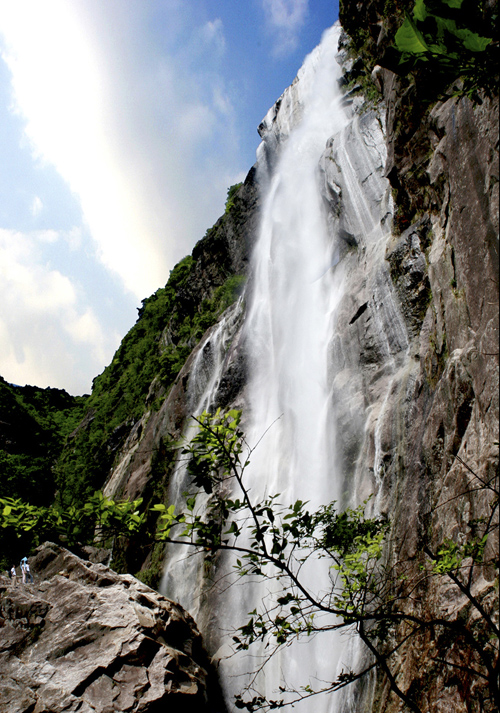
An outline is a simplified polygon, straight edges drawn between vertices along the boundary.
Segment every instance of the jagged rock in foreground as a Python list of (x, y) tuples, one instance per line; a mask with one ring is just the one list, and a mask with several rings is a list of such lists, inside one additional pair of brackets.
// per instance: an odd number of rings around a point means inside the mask
[(0, 583), (0, 710), (14, 713), (56, 713), (60, 711), (86, 713), (177, 711), (184, 713), (215, 713), (225, 709), (208, 699), (215, 698), (209, 688), (208, 659), (202, 647), (201, 637), (194, 621), (183, 609), (129, 575), (119, 575), (102, 564), (93, 564), (52, 543), (46, 543), (38, 549), (32, 564), (36, 580), (34, 584), (13, 586), (5, 576)]

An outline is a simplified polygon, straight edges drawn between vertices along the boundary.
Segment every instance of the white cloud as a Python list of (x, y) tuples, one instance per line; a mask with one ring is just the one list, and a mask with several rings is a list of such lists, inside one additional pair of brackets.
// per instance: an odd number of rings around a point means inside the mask
[(83, 239), (82, 232), (81, 228), (77, 227), (73, 227), (73, 228), (62, 236), (62, 237), (67, 243), (72, 251), (75, 251), (81, 248)]
[(217, 18), (213, 21), (209, 21), (201, 28), (201, 32), (200, 34), (202, 39), (209, 48), (216, 51), (221, 58), (224, 55), (226, 46), (223, 24), (221, 18)]
[(91, 346), (91, 352), (96, 362), (103, 363), (106, 358), (109, 359), (110, 355), (106, 348), (108, 345), (104, 337), (103, 329), (96, 316), (88, 307), (83, 314), (77, 315), (70, 315), (71, 317), (64, 326), (67, 332), (76, 344)]
[(213, 90), (213, 104), (219, 113), (230, 117), (234, 116), (234, 109), (231, 101), (228, 95), (224, 90), (224, 88), (219, 86), (215, 86)]
[(45, 244), (53, 244), (57, 242), (60, 238), (60, 236), (57, 231), (51, 229), (38, 231), (34, 234), (39, 242)]
[(0, 301), (2, 308), (0, 315), (0, 361), (4, 378), (17, 384), (29, 383), (44, 387), (51, 385), (81, 393), (90, 389), (90, 376), (87, 366), (92, 366), (92, 376), (102, 369), (102, 364), (111, 357), (119, 341), (118, 334), (105, 330), (91, 309), (81, 304), (77, 291), (69, 278), (44, 264), (42, 247), (48, 232), (27, 234), (0, 229)]
[(11, 316), (21, 302), (24, 312), (42, 313), (61, 304), (72, 304), (75, 300), (74, 292), (69, 280), (58, 272), (46, 269), (41, 265), (34, 262), (36, 247), (37, 237), (43, 242), (48, 235), (43, 234), (39, 236), (29, 237), (17, 232), (0, 229), (0, 288), (3, 294), (2, 298), (3, 312)]
[(288, 54), (295, 50), (298, 44), (298, 35), (305, 21), (308, 10), (308, 0), (262, 0), (262, 4), (265, 12), (267, 24), (269, 29), (274, 35), (274, 53), (278, 56), (283, 56)]

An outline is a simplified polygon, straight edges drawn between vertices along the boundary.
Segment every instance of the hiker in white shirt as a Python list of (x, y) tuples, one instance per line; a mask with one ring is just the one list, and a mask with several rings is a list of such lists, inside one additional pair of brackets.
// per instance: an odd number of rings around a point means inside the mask
[(25, 584), (26, 582), (26, 578), (29, 577), (31, 583), (33, 583), (33, 579), (28, 562), (27, 558), (25, 557), (21, 560), (20, 567), (21, 565), (22, 577), (22, 583)]
[(26, 559), (24, 564), (25, 570), (25, 574), (26, 578), (29, 578), (30, 582), (30, 583), (34, 583), (33, 577), (30, 568), (30, 566), (27, 560)]

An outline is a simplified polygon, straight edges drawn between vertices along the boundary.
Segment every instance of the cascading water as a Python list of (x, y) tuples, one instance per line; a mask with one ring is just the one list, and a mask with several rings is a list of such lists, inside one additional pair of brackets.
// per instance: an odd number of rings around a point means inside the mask
[[(212, 409), (230, 344), (241, 318), (243, 301), (241, 297), (234, 306), (229, 308), (221, 320), (207, 335), (197, 351), (191, 370), (188, 385), (188, 405), (189, 413), (195, 416)], [(197, 619), (200, 607), (200, 598), (203, 587), (203, 554), (192, 552), (188, 546), (170, 545), (166, 551), (166, 564), (160, 588), (161, 592), (181, 603)], [(172, 476), (169, 491), (169, 503), (176, 505), (176, 512), (183, 512), (185, 503), (184, 493), (189, 492), (192, 488), (185, 461), (180, 460)], [(197, 423), (191, 419), (184, 434), (184, 439), (189, 440), (197, 430)], [(207, 497), (199, 496), (198, 505), (202, 509)]]
[[(250, 375), (246, 388), (244, 418), (247, 443), (256, 447), (244, 478), (253, 502), (278, 492), (284, 506), (298, 499), (308, 501), (310, 510), (334, 500), (346, 502), (345, 489), (361, 491), (361, 500), (382, 484), (382, 424), (391, 417), (391, 390), (397, 387), (406, 363), (408, 339), (384, 260), (391, 215), (390, 187), (383, 175), (385, 144), (382, 128), (376, 111), (360, 116), (345, 107), (345, 98), (339, 87), (340, 67), (336, 58), (340, 27), (327, 30), (319, 47), (308, 56), (296, 80), (267, 115), (262, 125), (263, 139), (258, 155), (259, 184), (264, 197), (259, 235), (253, 255), (250, 297), (243, 330)], [(200, 606), (200, 596), (204, 586), (203, 561), (171, 547), (161, 590), (187, 607), (196, 618), (219, 664), (230, 711), (233, 697), (247, 685), (270, 699), (280, 698), (279, 686), (319, 688), (334, 680), (348, 659), (353, 667), (363, 654), (337, 635), (320, 633), (315, 639), (285, 647), (261, 669), (267, 651), (263, 649), (227, 657), (231, 632), (248, 620), (248, 614), (264, 600), (268, 604), (280, 596), (275, 582), (243, 579), (228, 587), (232, 562), (221, 556), (213, 573), (220, 582)], [(229, 342), (240, 327), (240, 304), (202, 343), (192, 365), (188, 391), (191, 411), (196, 415), (216, 401), (218, 384), (222, 376)], [(362, 312), (358, 305), (346, 320), (346, 311), (355, 300), (346, 292), (348, 279), (366, 295), (362, 310), (370, 310), (380, 357), (376, 372), (370, 371), (373, 398), (359, 398), (363, 378), (357, 345), (345, 339), (339, 324), (350, 327)], [(304, 700), (295, 707), (301, 713), (335, 713), (356, 711), (355, 693), (344, 696), (326, 696)], [(319, 599), (330, 587), (329, 573), (322, 562), (315, 561), (301, 572), (309, 588)], [(348, 467), (350, 483), (346, 486), (340, 440), (348, 432), (355, 435), (357, 456)], [(171, 479), (170, 500), (180, 506), (183, 492), (189, 486), (181, 464)]]
[(254, 257), (254, 289), (246, 326), (251, 355), (251, 378), (249, 386), (250, 427), (248, 436), (251, 443), (256, 442), (266, 429), (279, 418), (255, 453), (253, 471), (261, 474), (265, 463), (265, 489), (269, 492), (285, 492), (290, 499), (301, 490), (315, 506), (332, 496), (332, 458), (327, 377), (327, 347), (331, 332), (331, 321), (339, 293), (340, 281), (330, 268), (334, 260), (334, 246), (328, 238), (324, 210), (318, 187), (318, 163), (328, 138), (339, 131), (347, 120), (341, 106), (341, 95), (337, 85), (340, 69), (336, 59), (338, 31), (335, 27), (326, 34), (322, 44), (307, 58), (299, 85), (301, 90), (296, 100), (303, 106), (302, 120), (287, 140), (278, 163), (271, 177), (263, 210), (261, 229)]
[[(280, 493), (280, 502), (288, 504), (302, 498), (314, 508), (340, 498), (340, 474), (335, 471), (335, 435), (333, 431), (328, 369), (328, 345), (342, 288), (341, 268), (333, 269), (336, 245), (329, 237), (319, 188), (318, 163), (329, 137), (339, 132), (347, 122), (338, 85), (340, 68), (336, 60), (339, 28), (335, 27), (325, 33), (322, 43), (306, 60), (291, 101), (289, 96), (287, 114), (301, 115), (301, 119), (288, 136), (267, 185), (259, 238), (253, 260), (253, 292), (245, 327), (250, 357), (251, 375), (248, 390), (249, 425), (246, 438), (252, 446), (262, 439), (253, 454), (246, 482), (254, 502), (269, 494)], [(280, 696), (278, 688), (284, 685), (315, 685), (335, 678), (337, 640), (321, 635), (303, 647), (298, 642), (273, 657), (255, 680), (255, 689), (272, 699)], [(269, 602), (279, 594), (266, 582), (245, 582), (243, 595), (226, 594), (224, 622), (244, 623), (250, 610), (264, 599)], [(256, 668), (266, 652), (260, 651), (251, 660), (242, 658), (226, 670), (225, 682), (229, 692), (239, 690), (245, 678), (242, 674), (245, 668)], [(302, 574), (318, 597), (329, 587), (328, 572), (317, 562)], [(300, 703), (298, 710), (320, 712), (330, 710), (331, 698)]]

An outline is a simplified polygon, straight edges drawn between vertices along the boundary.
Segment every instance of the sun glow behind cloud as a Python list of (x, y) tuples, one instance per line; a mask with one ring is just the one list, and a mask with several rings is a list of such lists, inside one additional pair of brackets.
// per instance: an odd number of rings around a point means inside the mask
[[(149, 66), (135, 53), (132, 41), (136, 29), (131, 20), (113, 23), (113, 14), (119, 19), (119, 5), (112, 1), (103, 5), (90, 0), (84, 4), (71, 0), (0, 2), (0, 25), (6, 41), (3, 56), (11, 72), (15, 109), (25, 121), (25, 130), (35, 157), (54, 166), (78, 198), (97, 253), (104, 264), (119, 274), (126, 285), (140, 300), (166, 281), (169, 269), (192, 247), (194, 237), (201, 237), (207, 227), (206, 220), (218, 217), (209, 207), (228, 179), (236, 148), (233, 111), (221, 77), (215, 71), (226, 46), (221, 19), (212, 20), (195, 29), (196, 51), (203, 61), (204, 71), (192, 71), (186, 56), (156, 55), (152, 47)], [(217, 167), (218, 181), (206, 183), (202, 164), (197, 166), (202, 152), (213, 162), (211, 177)], [(141, 3), (127, 2), (141, 21)], [(206, 188), (195, 205), (192, 188)], [(209, 147), (216, 142), (215, 132), (224, 137), (224, 145)]]
[[(137, 0), (127, 0), (125, 13), (121, 1), (36, 0), (0, 1), (0, 32), (3, 37), (2, 57), (11, 72), (12, 110), (23, 123), (23, 133), (37, 167), (53, 166), (74, 195), (81, 210), (80, 224), (74, 224), (72, 234), (79, 236), (78, 248), (107, 268), (123, 285), (115, 299), (126, 301), (133, 293), (136, 303), (165, 284), (172, 266), (187, 253), (223, 210), (226, 187), (242, 178), (241, 170), (233, 170), (239, 159), (234, 110), (219, 68), (225, 53), (224, 26), (219, 18), (189, 26), (182, 43), (174, 36), (171, 46), (157, 46), (148, 32), (152, 6)], [(74, 297), (48, 302), (42, 298), (44, 289), (56, 284), (77, 287), (61, 264), (55, 272), (39, 254), (30, 261), (28, 254), (22, 257), (25, 275), (31, 268), (33, 282), (40, 286), (36, 310), (23, 291), (21, 281), (9, 280), (13, 323), (27, 325), (30, 308), (41, 345), (55, 328), (55, 313), (62, 317), (62, 303), (74, 306), (65, 310), (59, 361), (66, 360), (84, 335), (95, 334), (95, 352), (106, 351), (99, 369), (87, 364), (85, 383), (110, 359), (119, 342), (117, 337), (112, 345), (105, 335), (116, 332), (87, 304), (79, 284), (77, 306)], [(21, 331), (16, 328), (14, 337), (5, 336), (1, 374), (22, 384), (21, 375), (28, 362), (27, 352), (19, 348)], [(75, 375), (68, 382), (66, 366), (50, 368), (42, 378), (42, 359), (38, 369), (26, 368), (31, 383), (62, 385), (82, 391), (82, 377)], [(34, 249), (32, 235), (6, 231), (3, 236), (4, 265), (17, 253), (14, 243), (24, 237), (26, 250)], [(170, 10), (171, 25), (182, 26), (184, 7), (173, 0), (166, 0), (162, 7)], [(44, 201), (34, 193), (28, 204), (32, 221), (46, 214)]]
[(109, 135), (112, 123), (104, 93), (102, 69), (98, 65), (98, 56), (73, 3), (66, 0), (50, 0), (46, 2), (4, 3), (1, 7), (1, 19), (7, 45), (4, 57), (12, 73), (12, 83), (16, 111), (26, 120), (25, 131), (37, 159), (52, 163), (80, 200), (84, 218), (94, 239), (99, 256), (106, 265), (120, 274), (126, 286), (140, 298), (166, 278), (169, 253), (158, 256), (155, 229), (149, 216), (147, 202), (142, 200), (141, 190), (122, 170), (120, 157)]

